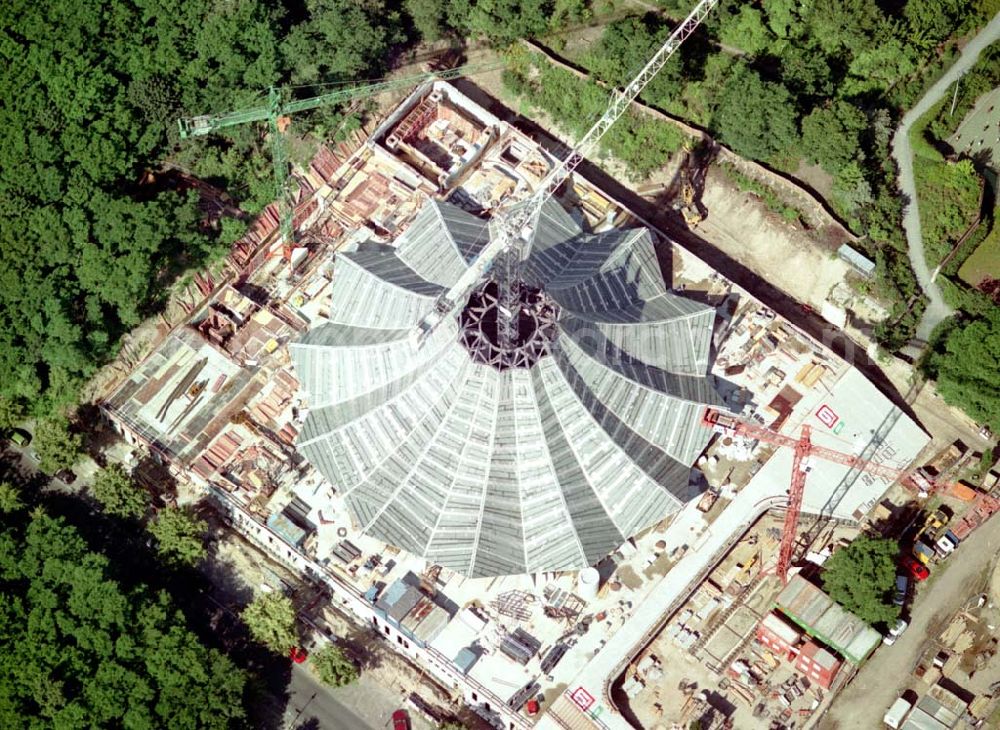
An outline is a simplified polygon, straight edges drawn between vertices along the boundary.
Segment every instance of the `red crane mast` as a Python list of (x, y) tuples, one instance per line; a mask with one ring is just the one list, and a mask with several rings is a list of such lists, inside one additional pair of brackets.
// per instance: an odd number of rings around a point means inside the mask
[(929, 493), (947, 485), (938, 485), (918, 472), (875, 463), (857, 456), (820, 446), (812, 443), (810, 426), (803, 425), (798, 439), (711, 408), (707, 408), (703, 416), (703, 425), (721, 433), (741, 436), (784, 447), (793, 448), (794, 454), (788, 504), (785, 516), (776, 571), (783, 583), (787, 582), (787, 571), (790, 566), (797, 532), (808, 467), (807, 459), (814, 457), (846, 466), (894, 481), (899, 480), (906, 486), (922, 493)]

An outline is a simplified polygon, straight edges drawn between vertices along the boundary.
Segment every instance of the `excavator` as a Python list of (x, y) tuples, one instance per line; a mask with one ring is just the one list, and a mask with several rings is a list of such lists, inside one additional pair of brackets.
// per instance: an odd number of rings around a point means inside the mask
[(673, 202), (673, 209), (680, 212), (689, 228), (694, 229), (705, 218), (695, 200), (695, 190), (690, 178), (686, 164), (680, 167), (678, 174), (678, 193)]

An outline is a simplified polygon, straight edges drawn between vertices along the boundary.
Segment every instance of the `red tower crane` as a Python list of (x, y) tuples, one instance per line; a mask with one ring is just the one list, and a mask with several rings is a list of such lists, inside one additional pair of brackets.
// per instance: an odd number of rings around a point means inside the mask
[(779, 446), (793, 448), (794, 455), (788, 505), (785, 517), (776, 571), (783, 583), (787, 582), (787, 571), (790, 566), (796, 537), (808, 466), (807, 459), (814, 457), (840, 464), (894, 481), (898, 480), (906, 486), (922, 493), (929, 493), (950, 486), (945, 484), (938, 484), (917, 471), (896, 468), (811, 443), (811, 426), (803, 425), (798, 439), (714, 409), (708, 408), (703, 415), (703, 424), (720, 433), (747, 437)]

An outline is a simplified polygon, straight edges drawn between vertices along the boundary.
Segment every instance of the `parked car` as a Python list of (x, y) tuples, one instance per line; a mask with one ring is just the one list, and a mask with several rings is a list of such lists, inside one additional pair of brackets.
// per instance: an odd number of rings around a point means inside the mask
[(929, 576), (929, 569), (921, 562), (910, 555), (903, 555), (900, 561), (900, 565), (907, 571), (908, 575), (918, 581), (926, 580)]
[(893, 601), (894, 605), (903, 606), (905, 603), (909, 587), (909, 579), (904, 575), (896, 575), (896, 589)]
[(404, 709), (397, 709), (392, 715), (393, 730), (410, 730), (410, 726), (408, 714)]
[(67, 485), (71, 485), (76, 480), (77, 476), (74, 472), (68, 469), (62, 469), (56, 473), (55, 477)]
[(883, 644), (888, 645), (892, 645), (901, 634), (905, 631), (908, 626), (908, 622), (903, 619), (899, 619), (896, 624), (883, 639)]
[(15, 428), (10, 431), (9, 438), (10, 441), (19, 447), (23, 448), (29, 445), (32, 440), (31, 434), (23, 429)]

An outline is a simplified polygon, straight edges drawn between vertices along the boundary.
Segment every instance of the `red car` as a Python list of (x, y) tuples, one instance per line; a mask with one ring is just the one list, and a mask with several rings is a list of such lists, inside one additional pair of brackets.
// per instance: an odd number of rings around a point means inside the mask
[(911, 577), (918, 581), (923, 581), (929, 577), (929, 569), (918, 560), (913, 557), (908, 555), (904, 555), (899, 564), (903, 567)]
[(394, 711), (391, 717), (393, 725), (393, 730), (410, 730), (410, 725), (407, 711), (399, 709)]

